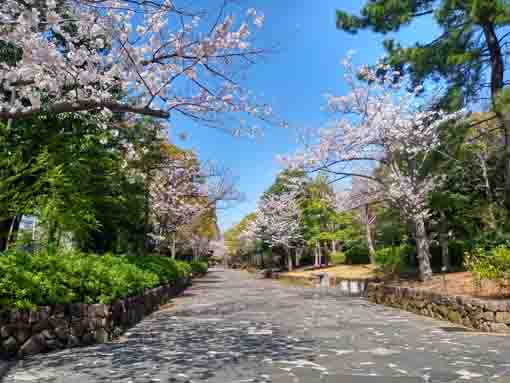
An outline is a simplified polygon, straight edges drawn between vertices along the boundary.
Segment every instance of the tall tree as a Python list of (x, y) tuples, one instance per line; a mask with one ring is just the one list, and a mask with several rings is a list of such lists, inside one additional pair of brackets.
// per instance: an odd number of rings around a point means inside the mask
[(295, 189), (294, 191), (284, 192), (280, 194), (272, 194), (264, 196), (259, 202), (255, 220), (250, 223), (247, 230), (251, 236), (265, 244), (270, 248), (279, 248), (284, 250), (287, 263), (288, 270), (292, 271), (294, 263), (293, 260), (292, 250), (300, 246), (303, 240), (302, 229), (300, 221), (300, 212), (297, 197), (298, 193)]
[(420, 18), (434, 20), (441, 30), (439, 35), (430, 41), (416, 44), (407, 48), (393, 39), (387, 39), (384, 43), (386, 51), (386, 62), (394, 68), (411, 75), (414, 85), (425, 84), (427, 80), (433, 80), (447, 85), (447, 91), (442, 102), (442, 107), (456, 109), (471, 102), (478, 102), (489, 96), (499, 122), (504, 150), (504, 183), (506, 208), (510, 213), (510, 123), (506, 102), (498, 102), (498, 98), (505, 97), (501, 94), (508, 84), (506, 73), (508, 66), (506, 59), (510, 35), (507, 28), (510, 24), (510, 3), (506, 0), (372, 0), (366, 2), (361, 11), (361, 16), (353, 15), (343, 11), (337, 11), (337, 27), (349, 33), (355, 33), (365, 28), (384, 34), (396, 31)]
[[(301, 212), (301, 217), (304, 237), (310, 246), (315, 247), (315, 266), (322, 266), (323, 245), (327, 242), (331, 242), (331, 248), (334, 249), (336, 244), (336, 236), (334, 224), (336, 213), (334, 209), (334, 204), (335, 196), (328, 179), (325, 175), (319, 174), (314, 180), (310, 180), (306, 185), (305, 190), (299, 204)], [(329, 261), (326, 255), (326, 263)]]
[[(359, 177), (369, 180), (375, 187), (374, 193), (378, 193), (399, 208), (406, 217), (413, 222), (415, 229), (420, 276), (423, 280), (431, 278), (432, 273), (430, 262), (429, 239), (426, 229), (426, 220), (429, 213), (427, 203), (428, 194), (440, 184), (441, 178), (430, 172), (428, 160), (439, 144), (439, 130), (443, 125), (460, 118), (462, 113), (446, 114), (440, 111), (427, 111), (427, 101), (419, 98), (415, 91), (407, 91), (408, 85), (405, 78), (383, 65), (373, 69), (366, 66), (355, 70), (349, 58), (344, 63), (346, 71), (346, 80), (351, 92), (345, 95), (329, 97), (328, 104), (332, 111), (340, 116), (329, 128), (320, 130), (311, 142), (301, 151), (289, 158), (283, 158), (288, 164), (314, 171), (322, 170), (334, 174), (340, 179)], [(387, 75), (382, 79), (378, 78), (378, 70), (385, 70)], [(384, 172), (376, 171), (384, 167)]]

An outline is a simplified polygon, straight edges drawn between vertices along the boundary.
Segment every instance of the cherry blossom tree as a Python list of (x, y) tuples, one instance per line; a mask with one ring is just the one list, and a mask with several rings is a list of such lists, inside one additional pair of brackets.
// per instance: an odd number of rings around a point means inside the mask
[(278, 194), (272, 194), (264, 196), (259, 202), (255, 220), (251, 222), (243, 236), (243, 240), (258, 240), (270, 248), (283, 248), (286, 254), (288, 270), (291, 271), (293, 267), (293, 262), (291, 250), (300, 246), (303, 241), (302, 229), (299, 217), (300, 213), (297, 196), (299, 191), (290, 189), (292, 190)]
[(153, 229), (152, 237), (165, 244), (169, 240), (172, 257), (176, 256), (176, 249), (177, 231), (185, 226), (190, 226), (191, 233), (188, 239), (195, 254), (204, 253), (211, 239), (192, 231), (193, 227), (200, 225), (200, 221), (208, 218), (210, 214), (220, 208), (225, 207), (228, 203), (239, 200), (240, 195), (236, 188), (235, 180), (231, 177), (228, 171), (212, 163), (200, 164), (194, 153), (179, 150), (177, 154), (162, 163), (152, 176), (150, 182), (150, 202), (151, 218)]
[(429, 241), (426, 229), (426, 220), (428, 216), (427, 197), (431, 191), (441, 184), (442, 177), (432, 174), (427, 167), (427, 160), (439, 145), (440, 130), (443, 125), (459, 119), (463, 112), (448, 114), (441, 111), (428, 108), (434, 100), (422, 98), (421, 89), (411, 89), (408, 80), (386, 66), (379, 64), (372, 68), (367, 66), (355, 70), (350, 55), (344, 63), (346, 82), (350, 89), (349, 93), (343, 96), (327, 95), (328, 109), (338, 117), (327, 128), (319, 130), (312, 141), (308, 143), (303, 150), (291, 156), (280, 157), (287, 165), (303, 167), (308, 171), (325, 171), (336, 175), (338, 180), (355, 177), (368, 179), (375, 187), (374, 191), (400, 208), (403, 214), (414, 224), (417, 244), (417, 254), (420, 278), (424, 280), (431, 277)]
[(177, 228), (189, 223), (203, 208), (203, 201), (207, 196), (206, 192), (198, 180), (201, 175), (201, 171), (198, 162), (195, 157), (188, 153), (182, 151), (177, 158), (170, 158), (164, 163), (160, 164), (159, 168), (152, 174), (149, 186), (149, 202), (153, 232), (152, 237), (162, 244), (171, 238), (171, 249), (172, 257), (175, 257), (175, 248)]
[(253, 9), (248, 9), (244, 17), (236, 19), (225, 0), (216, 12), (193, 8), (189, 2), (173, 0), (3, 0), (0, 5), (0, 43), (12, 51), (11, 60), (0, 64), (0, 118), (9, 120), (26, 118), (44, 113), (85, 112), (124, 112), (134, 115), (146, 115), (166, 119), (176, 112), (190, 118), (212, 123), (220, 120), (220, 116), (236, 112), (264, 118), (271, 114), (270, 107), (256, 102), (240, 85), (241, 74), (263, 51), (255, 47), (252, 30), (262, 27), (265, 15)]

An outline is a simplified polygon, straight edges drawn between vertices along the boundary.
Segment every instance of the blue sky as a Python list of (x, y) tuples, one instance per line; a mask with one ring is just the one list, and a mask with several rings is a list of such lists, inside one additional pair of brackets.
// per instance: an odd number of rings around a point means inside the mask
[[(382, 36), (367, 32), (352, 36), (335, 29), (335, 10), (339, 8), (355, 12), (359, 10), (365, 0), (245, 0), (241, 3), (248, 8), (252, 6), (266, 15), (265, 27), (256, 36), (259, 47), (279, 46), (278, 50), (264, 59), (250, 70), (245, 83), (253, 92), (271, 104), (276, 115), (285, 120), (293, 127), (322, 126), (329, 117), (321, 109), (324, 105), (324, 93), (342, 94), (345, 90), (340, 62), (349, 50), (355, 50), (354, 62), (359, 63), (374, 63), (383, 53)], [(199, 126), (183, 119), (177, 118), (172, 121), (172, 135), (178, 145), (196, 150), (202, 160), (212, 160), (231, 169), (237, 176), (239, 189), (245, 196), (245, 200), (230, 209), (219, 212), (220, 227), (225, 230), (241, 220), (243, 216), (255, 210), (257, 199), (270, 186), (281, 167), (275, 160), (275, 155), (293, 152), (298, 147), (293, 130), (274, 127), (265, 128), (263, 137), (259, 140), (232, 137), (224, 132), (211, 128)], [(430, 21), (424, 20), (410, 28), (403, 29), (397, 34), (398, 40), (410, 43), (423, 39), (429, 40), (437, 33), (436, 28)], [(185, 131), (189, 138), (183, 142), (175, 137)]]

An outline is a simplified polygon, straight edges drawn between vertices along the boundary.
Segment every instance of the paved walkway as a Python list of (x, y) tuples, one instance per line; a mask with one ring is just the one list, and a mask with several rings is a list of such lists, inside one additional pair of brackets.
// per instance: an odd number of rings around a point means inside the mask
[(330, 297), (316, 290), (283, 285), (273, 281), (256, 279), (245, 272), (217, 270), (199, 281), (169, 308), (154, 314), (127, 333), (120, 341), (110, 344), (70, 350), (38, 356), (11, 367), (4, 375), (2, 383), (47, 382), (78, 383), (121, 382), (125, 383), (180, 382), (246, 383), (251, 382), (284, 383), (337, 382), (345, 383), (486, 382), (510, 383), (510, 337), (457, 332), (446, 323), (371, 304), (362, 299)]

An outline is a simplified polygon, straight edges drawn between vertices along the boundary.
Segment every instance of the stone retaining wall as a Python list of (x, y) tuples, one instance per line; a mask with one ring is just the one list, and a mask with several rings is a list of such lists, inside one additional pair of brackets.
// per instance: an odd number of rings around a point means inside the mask
[(490, 301), (464, 296), (449, 296), (412, 288), (393, 286), (375, 283), (371, 283), (368, 287), (367, 295), (370, 301), (413, 312), (417, 314), (448, 321), (470, 328), (485, 332), (510, 333), (510, 301)]
[(103, 304), (74, 304), (63, 306), (51, 306), (39, 307), (33, 311), (14, 310), (9, 312), (0, 312), (0, 358), (20, 357), (60, 349), (106, 342), (121, 335), (128, 328), (141, 321), (144, 317), (153, 312), (183, 291), (190, 284), (191, 280), (185, 280), (173, 285), (165, 285), (147, 291), (144, 295), (118, 300), (109, 305)]

